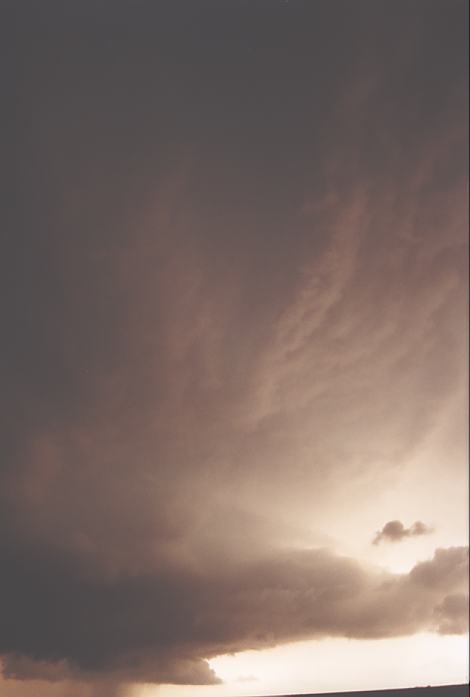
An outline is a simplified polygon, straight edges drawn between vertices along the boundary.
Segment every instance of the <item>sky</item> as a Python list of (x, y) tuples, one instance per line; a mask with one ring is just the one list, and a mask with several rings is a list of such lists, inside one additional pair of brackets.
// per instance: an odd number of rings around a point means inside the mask
[(15, 697), (231, 697), (468, 682), (468, 3), (460, 0), (106, 0), (77, 2), (5, 0), (1, 7), (3, 35), (2, 192), (0, 438), (0, 695)]

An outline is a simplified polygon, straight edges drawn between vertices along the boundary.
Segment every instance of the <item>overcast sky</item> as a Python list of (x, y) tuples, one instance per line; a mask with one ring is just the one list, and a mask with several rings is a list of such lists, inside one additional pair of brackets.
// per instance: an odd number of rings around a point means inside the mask
[(4, 56), (1, 279), (0, 310), (2, 330), (0, 508), (0, 653), (3, 657), (2, 697), (93, 697), (98, 695), (210, 697), (451, 683), (468, 681), (468, 463), (467, 459), (468, 333), (468, 2), (458, 0), (167, 0), (37, 2), (2, 2)]

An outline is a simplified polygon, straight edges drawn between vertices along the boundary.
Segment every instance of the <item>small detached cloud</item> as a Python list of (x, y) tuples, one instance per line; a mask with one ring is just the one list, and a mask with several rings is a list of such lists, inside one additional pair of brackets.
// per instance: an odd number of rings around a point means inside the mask
[(398, 520), (394, 520), (386, 523), (381, 531), (377, 532), (373, 540), (373, 544), (377, 545), (383, 541), (388, 542), (399, 542), (406, 538), (411, 537), (429, 534), (433, 532), (433, 528), (420, 521), (416, 521), (409, 528), (405, 528), (402, 522)]

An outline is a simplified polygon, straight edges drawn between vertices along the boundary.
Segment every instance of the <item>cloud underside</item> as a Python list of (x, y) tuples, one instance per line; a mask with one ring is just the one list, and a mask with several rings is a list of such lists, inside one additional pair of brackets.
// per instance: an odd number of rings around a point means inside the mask
[(2, 585), (2, 624), (0, 632), (0, 652), (5, 655), (4, 676), (13, 678), (57, 680), (65, 679), (90, 680), (102, 675), (112, 676), (121, 681), (191, 684), (213, 684), (219, 681), (205, 660), (213, 656), (310, 638), (341, 637), (369, 639), (407, 635), (422, 631), (433, 631), (445, 634), (460, 634), (468, 630), (468, 596), (466, 592), (468, 573), (468, 548), (437, 549), (432, 560), (417, 564), (408, 574), (398, 575), (363, 566), (351, 559), (334, 555), (326, 550), (285, 551), (236, 569), (224, 564), (203, 573), (175, 570), (158, 575), (142, 575), (105, 581), (81, 577), (77, 569), (51, 560), (32, 568), (22, 558), (8, 558)]

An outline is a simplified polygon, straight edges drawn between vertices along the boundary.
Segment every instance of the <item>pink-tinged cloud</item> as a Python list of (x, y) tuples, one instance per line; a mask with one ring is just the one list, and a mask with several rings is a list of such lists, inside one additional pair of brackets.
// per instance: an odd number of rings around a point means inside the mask
[[(7, 113), (5, 239), (0, 260), (2, 343), (0, 407), (0, 645), (4, 674), (13, 681), (40, 679), (118, 689), (125, 682), (217, 683), (207, 659), (218, 654), (316, 637), (384, 638), (426, 632), (464, 633), (468, 555), (461, 523), (467, 510), (460, 496), (467, 484), (467, 406), (468, 212), (466, 8), (460, 0), (416, 0), (408, 6), (371, 2), (185, 3), (185, 13), (157, 3), (56, 7), (46, 0), (40, 8), (12, 9), (11, 33), (7, 32)], [(376, 542), (425, 536), (430, 507), (436, 508), (436, 553), (406, 574), (394, 574), (369, 565), (367, 560), (333, 551), (354, 547), (363, 514), (366, 543), (372, 521), (388, 520), (381, 503), (388, 495), (394, 516), (420, 519), (409, 528), (391, 519), (378, 534)], [(406, 514), (397, 486), (408, 481)]]

